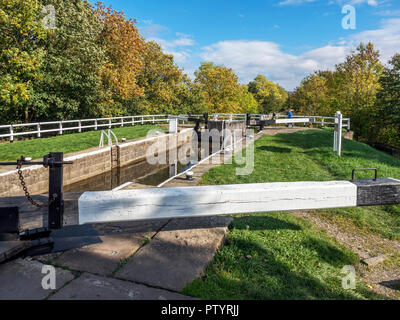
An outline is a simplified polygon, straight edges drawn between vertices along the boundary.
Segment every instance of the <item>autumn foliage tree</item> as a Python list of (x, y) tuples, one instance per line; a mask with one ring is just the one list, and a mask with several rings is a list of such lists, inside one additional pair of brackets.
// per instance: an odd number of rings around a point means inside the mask
[(122, 103), (130, 100), (135, 97), (143, 96), (143, 88), (138, 85), (137, 80), (138, 74), (143, 70), (144, 64), (143, 58), (145, 47), (145, 43), (138, 30), (135, 25), (136, 21), (132, 19), (127, 19), (123, 12), (117, 12), (110, 7), (106, 7), (100, 2), (96, 4), (96, 12), (100, 21), (101, 29), (98, 41), (105, 55), (106, 59), (101, 71), (101, 86), (104, 94), (102, 103), (103, 107), (103, 115), (110, 116), (112, 115), (123, 114)]
[[(195, 73), (196, 78), (195, 83), (199, 85), (204, 93), (209, 113), (242, 113), (249, 111), (256, 110), (254, 99), (248, 95), (248, 94), (239, 83), (237, 75), (230, 69), (223, 66), (215, 65), (211, 62), (204, 62)], [(250, 105), (246, 105), (246, 98)]]

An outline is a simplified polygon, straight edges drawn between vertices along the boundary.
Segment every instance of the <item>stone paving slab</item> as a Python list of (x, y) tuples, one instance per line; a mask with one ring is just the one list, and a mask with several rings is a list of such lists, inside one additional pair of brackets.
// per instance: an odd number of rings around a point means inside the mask
[(152, 288), (142, 285), (136, 284), (126, 281), (119, 280), (111, 278), (107, 278), (85, 273), (60, 290), (54, 295), (50, 297), (50, 300), (192, 300), (193, 298), (164, 290)]
[(177, 291), (182, 290), (186, 285), (202, 275), (206, 267), (212, 260), (217, 250), (224, 240), (228, 227), (233, 218), (225, 217), (205, 217), (203, 218), (195, 218), (175, 219), (168, 223), (153, 239), (150, 243), (140, 249), (115, 275), (116, 278), (123, 279), (156, 287)]
[[(46, 274), (42, 274), (42, 270), (43, 264), (37, 261), (28, 259), (19, 259), (6, 263), (0, 264), (0, 300), (40, 300), (46, 298), (53, 290), (44, 290), (41, 283)], [(69, 271), (57, 268), (56, 269), (56, 288), (59, 289), (69, 281), (74, 280), (74, 275)]]
[[(63, 242), (70, 243), (74, 241), (81, 241), (89, 244), (65, 252), (51, 261), (57, 264), (73, 270), (85, 271), (100, 275), (107, 276), (111, 275), (117, 268), (121, 262), (129, 257), (135, 252), (159, 230), (169, 220), (156, 220), (158, 221), (140, 222), (129, 222), (93, 225), (96, 235), (88, 231), (89, 237), (84, 233), (81, 234), (77, 233), (72, 229), (67, 235)], [(71, 237), (76, 234), (76, 237)]]

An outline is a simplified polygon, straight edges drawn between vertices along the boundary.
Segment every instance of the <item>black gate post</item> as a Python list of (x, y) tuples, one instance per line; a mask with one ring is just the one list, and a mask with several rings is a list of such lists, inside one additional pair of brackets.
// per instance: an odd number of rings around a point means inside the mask
[(208, 113), (204, 113), (204, 116), (203, 114), (205, 121), (205, 129), (208, 129), (208, 122), (209, 114)]
[(251, 120), (250, 114), (246, 114), (246, 126), (250, 126), (250, 118)]
[(49, 196), (48, 219), (49, 229), (61, 229), (63, 226), (63, 213), (64, 209), (63, 192), (63, 153), (49, 153)]

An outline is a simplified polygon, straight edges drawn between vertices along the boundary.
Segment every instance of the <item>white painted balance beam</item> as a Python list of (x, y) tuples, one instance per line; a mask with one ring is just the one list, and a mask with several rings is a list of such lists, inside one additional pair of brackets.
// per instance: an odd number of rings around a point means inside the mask
[(93, 192), (86, 192), (81, 195), (78, 201), (79, 213), (79, 224), (121, 221), (129, 221), (153, 219), (219, 215), (279, 211), (351, 207), (357, 206), (357, 186), (349, 181), (329, 181), (325, 182), (306, 182), (270, 183), (252, 184), (163, 188)]
[(310, 121), (310, 119), (308, 118), (292, 118), (290, 119), (278, 119), (270, 120), (268, 121), (272, 124), (286, 124), (303, 123), (309, 123)]

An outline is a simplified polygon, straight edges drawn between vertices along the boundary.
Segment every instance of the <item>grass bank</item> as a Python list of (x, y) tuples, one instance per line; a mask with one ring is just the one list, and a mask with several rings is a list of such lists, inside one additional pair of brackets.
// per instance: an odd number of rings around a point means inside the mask
[[(84, 150), (99, 146), (101, 131), (88, 131), (88, 132), (68, 134), (53, 137), (19, 141), (12, 143), (6, 143), (0, 144), (0, 161), (15, 161), (22, 155), (36, 159), (41, 158), (50, 152), (59, 152), (70, 153)], [(113, 130), (120, 142), (123, 137), (129, 140), (146, 136), (148, 131), (152, 129), (158, 128), (158, 126), (152, 125), (142, 125), (138, 126), (134, 126), (114, 128)]]
[[(275, 136), (264, 136), (255, 142), (255, 167), (253, 173), (247, 176), (235, 176), (236, 165), (224, 165), (213, 169), (203, 177), (202, 184), (219, 184), (269, 182), (350, 180), (353, 168), (377, 168), (379, 177), (389, 177), (400, 179), (400, 159), (389, 155), (364, 144), (349, 140), (343, 138), (343, 148), (342, 157), (337, 157), (332, 150), (333, 136), (332, 131), (318, 130), (311, 130), (288, 134), (279, 134)], [(392, 239), (400, 240), (400, 206), (380, 206), (376, 207), (361, 207), (345, 209), (333, 209), (317, 211), (318, 213), (338, 222), (351, 224), (365, 231), (374, 232), (382, 236)], [(356, 177), (363, 178), (372, 177), (372, 172), (359, 172)]]
[[(205, 277), (196, 280), (184, 289), (183, 293), (205, 299), (378, 299), (382, 297), (370, 292), (363, 283), (357, 283), (357, 290), (343, 290), (341, 269), (346, 265), (357, 266), (359, 257), (336, 241), (317, 229), (309, 222), (286, 213), (276, 212), (248, 215), (235, 216), (225, 244), (217, 254), (214, 261), (207, 270)], [(276, 136), (264, 136), (255, 142), (255, 170), (250, 176), (235, 176), (236, 165), (224, 165), (214, 168), (203, 177), (203, 184), (218, 184), (293, 181), (322, 181), (338, 179), (350, 180), (352, 168), (369, 167), (377, 167), (381, 177), (400, 178), (400, 160), (355, 141), (344, 140), (342, 158), (335, 156), (332, 150), (333, 132), (322, 130), (312, 130), (288, 134), (280, 134)], [(389, 238), (400, 239), (400, 206), (386, 206), (382, 207), (324, 210), (317, 212), (341, 223), (351, 224), (367, 232), (373, 232)], [(359, 177), (367, 177), (361, 173)]]

